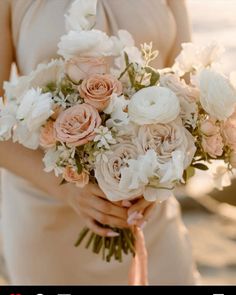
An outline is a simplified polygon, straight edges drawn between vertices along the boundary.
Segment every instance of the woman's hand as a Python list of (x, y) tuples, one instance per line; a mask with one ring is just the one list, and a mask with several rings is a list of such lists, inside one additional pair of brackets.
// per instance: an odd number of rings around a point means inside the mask
[(143, 197), (139, 199), (132, 205), (130, 207), (128, 210), (128, 219), (127, 221), (129, 225), (136, 225), (142, 228), (144, 228), (146, 224), (150, 218), (153, 212), (153, 211), (157, 204), (157, 202), (150, 202), (146, 200)]
[[(112, 227), (124, 228), (128, 226), (127, 219), (128, 215), (127, 208), (122, 207), (120, 203), (113, 203), (107, 200), (105, 195), (97, 185), (90, 183), (84, 187), (86, 188), (79, 189), (74, 186), (70, 188), (75, 191), (68, 194), (68, 202), (77, 213), (82, 216), (84, 220), (86, 225), (95, 233), (101, 236), (105, 236), (112, 237), (119, 235), (118, 234), (109, 229), (104, 228), (100, 225), (108, 225)], [(68, 185), (71, 186), (71, 184)]]

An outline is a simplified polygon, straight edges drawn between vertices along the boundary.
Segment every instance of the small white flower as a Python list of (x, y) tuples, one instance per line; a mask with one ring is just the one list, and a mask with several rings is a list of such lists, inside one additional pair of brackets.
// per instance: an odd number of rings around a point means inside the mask
[(106, 123), (106, 125), (110, 128), (116, 126), (120, 126), (127, 125), (129, 122), (128, 113), (124, 111), (127, 108), (129, 101), (124, 98), (124, 96), (119, 96), (118, 98), (117, 94), (113, 94), (109, 104), (107, 108), (104, 111), (105, 114), (107, 114), (111, 115), (111, 119), (109, 119)]
[(100, 148), (105, 147), (105, 149), (109, 149), (111, 144), (115, 144), (116, 142), (116, 141), (113, 137), (111, 132), (107, 127), (101, 126), (99, 128), (95, 129), (95, 133), (97, 134), (94, 139), (95, 142), (97, 142), (97, 146)]

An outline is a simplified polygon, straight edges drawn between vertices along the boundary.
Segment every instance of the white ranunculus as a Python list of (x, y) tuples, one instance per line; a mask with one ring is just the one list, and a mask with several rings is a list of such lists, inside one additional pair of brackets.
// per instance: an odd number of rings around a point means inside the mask
[(129, 122), (128, 113), (124, 111), (127, 108), (128, 104), (128, 100), (125, 99), (124, 96), (117, 96), (117, 94), (114, 94), (112, 97), (108, 106), (104, 111), (105, 114), (107, 114), (111, 115), (111, 118), (108, 120), (106, 122), (107, 127), (112, 128), (110, 127), (119, 126), (127, 125)]
[(66, 35), (62, 36), (60, 41), (58, 45), (59, 51), (58, 49), (58, 54), (62, 56), (66, 59), (72, 58), (78, 56), (89, 57), (93, 57), (108, 56), (112, 55), (113, 47), (113, 43), (106, 33), (98, 30), (91, 30), (89, 31), (71, 31)]
[(96, 16), (97, 0), (77, 0), (72, 3), (72, 4), (67, 15), (65, 16), (66, 18), (66, 27), (68, 31), (73, 30), (79, 31), (84, 30), (88, 30), (92, 28), (95, 23), (95, 18), (92, 16)]
[(217, 61), (219, 60), (225, 49), (216, 42), (213, 42), (205, 46), (198, 45), (191, 43), (183, 43), (182, 46), (182, 50), (175, 60), (175, 63), (173, 67), (175, 71), (177, 71), (181, 76), (185, 74), (186, 73), (191, 72), (195, 70), (198, 71), (204, 68), (209, 67)]
[(53, 104), (52, 103), (52, 97), (50, 93), (47, 93), (43, 94), (40, 89), (35, 90), (37, 89), (31, 88), (33, 89), (28, 90), (24, 96), (23, 96), (18, 109), (17, 112), (17, 119), (27, 126), (28, 130), (32, 131), (36, 130), (42, 126), (46, 121), (53, 113), (52, 108)]
[(52, 82), (58, 82), (62, 78), (64, 67), (64, 62), (61, 60), (53, 60), (47, 64), (39, 64), (36, 69), (37, 70), (32, 71), (28, 76), (23, 76), (19, 78), (16, 82), (5, 82), (4, 84), (4, 88), (6, 96), (9, 99), (15, 99), (19, 102), (24, 94), (31, 88), (35, 88), (39, 87), (41, 88)]
[(105, 152), (102, 157), (97, 157), (95, 165), (95, 176), (98, 182), (99, 187), (100, 187), (110, 201), (116, 201), (132, 199), (142, 196), (144, 188), (144, 186), (134, 189), (126, 187), (124, 188), (120, 187), (121, 173), (121, 169), (127, 166), (127, 161), (131, 159), (137, 159), (138, 155), (137, 149), (136, 145), (131, 142), (123, 142), (118, 144), (112, 145), (109, 151)]
[(17, 108), (15, 103), (9, 102), (4, 103), (2, 98), (0, 96), (0, 140), (8, 140), (11, 138), (12, 134), (12, 129), (16, 123), (16, 108)]
[(225, 120), (233, 114), (235, 108), (236, 102), (236, 91), (233, 87), (228, 79), (222, 75), (213, 71), (208, 69), (205, 69), (200, 73), (199, 77), (200, 97), (200, 101), (202, 106), (205, 111), (213, 117), (219, 120)]
[(153, 86), (151, 87), (145, 88), (139, 91), (135, 94), (132, 97), (128, 107), (128, 111), (131, 121), (132, 121), (139, 125), (147, 124), (164, 123), (168, 123), (176, 119), (180, 112), (180, 106), (179, 101), (175, 93), (168, 89), (164, 87)]

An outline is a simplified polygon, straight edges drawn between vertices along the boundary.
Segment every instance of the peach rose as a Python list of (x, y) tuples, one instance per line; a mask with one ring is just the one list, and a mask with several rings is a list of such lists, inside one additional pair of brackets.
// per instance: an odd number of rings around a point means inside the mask
[(54, 121), (50, 120), (48, 121), (47, 121), (45, 125), (41, 128), (40, 137), (40, 145), (44, 148), (50, 148), (54, 146), (55, 146), (56, 142), (55, 134), (54, 129)]
[(79, 92), (81, 97), (84, 99), (85, 103), (87, 103), (95, 107), (98, 111), (102, 111), (103, 110), (107, 107), (109, 103), (113, 93), (116, 93), (117, 95), (121, 95), (122, 91), (122, 85), (120, 81), (119, 81), (114, 77), (110, 75), (93, 75), (86, 79), (85, 79), (79, 87)]
[(64, 171), (63, 174), (64, 179), (68, 182), (71, 183), (73, 183), (78, 187), (82, 188), (89, 183), (89, 175), (87, 172), (83, 171), (79, 174), (73, 167), (69, 166), (67, 166)]
[(217, 125), (216, 127), (216, 120), (212, 118), (209, 118), (205, 120), (200, 123), (200, 129), (202, 133), (206, 136), (212, 136), (218, 133), (219, 133), (220, 129)]
[(235, 117), (231, 117), (223, 124), (222, 129), (222, 133), (225, 141), (228, 146), (234, 149), (236, 149), (236, 121)]
[(65, 71), (69, 78), (75, 83), (79, 83), (79, 81), (84, 79), (93, 74), (103, 74), (107, 73), (107, 68), (108, 68), (107, 64), (104, 59), (105, 58), (100, 58), (92, 57), (94, 58), (84, 57), (73, 57), (73, 58), (67, 61), (65, 67)]
[(202, 140), (202, 146), (205, 152), (209, 154), (212, 158), (216, 158), (217, 156), (221, 156), (223, 153), (223, 146), (224, 148), (223, 140), (222, 136), (220, 134), (216, 134), (212, 136), (206, 137), (205, 135)]
[(86, 144), (88, 142), (93, 140), (95, 136), (95, 129), (101, 125), (101, 119), (98, 112), (94, 107), (85, 103), (83, 104), (76, 105), (62, 112), (57, 119), (55, 123), (55, 132), (57, 140), (65, 143), (69, 146), (78, 146)]

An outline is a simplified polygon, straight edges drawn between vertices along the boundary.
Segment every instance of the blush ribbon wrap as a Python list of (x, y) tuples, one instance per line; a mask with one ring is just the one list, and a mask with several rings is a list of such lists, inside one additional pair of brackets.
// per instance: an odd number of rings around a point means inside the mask
[(129, 272), (129, 285), (136, 286), (144, 286), (148, 285), (148, 265), (147, 250), (146, 248), (144, 235), (142, 230), (140, 227), (134, 226), (133, 228), (133, 232), (135, 240), (135, 255), (132, 259), (132, 260)]

